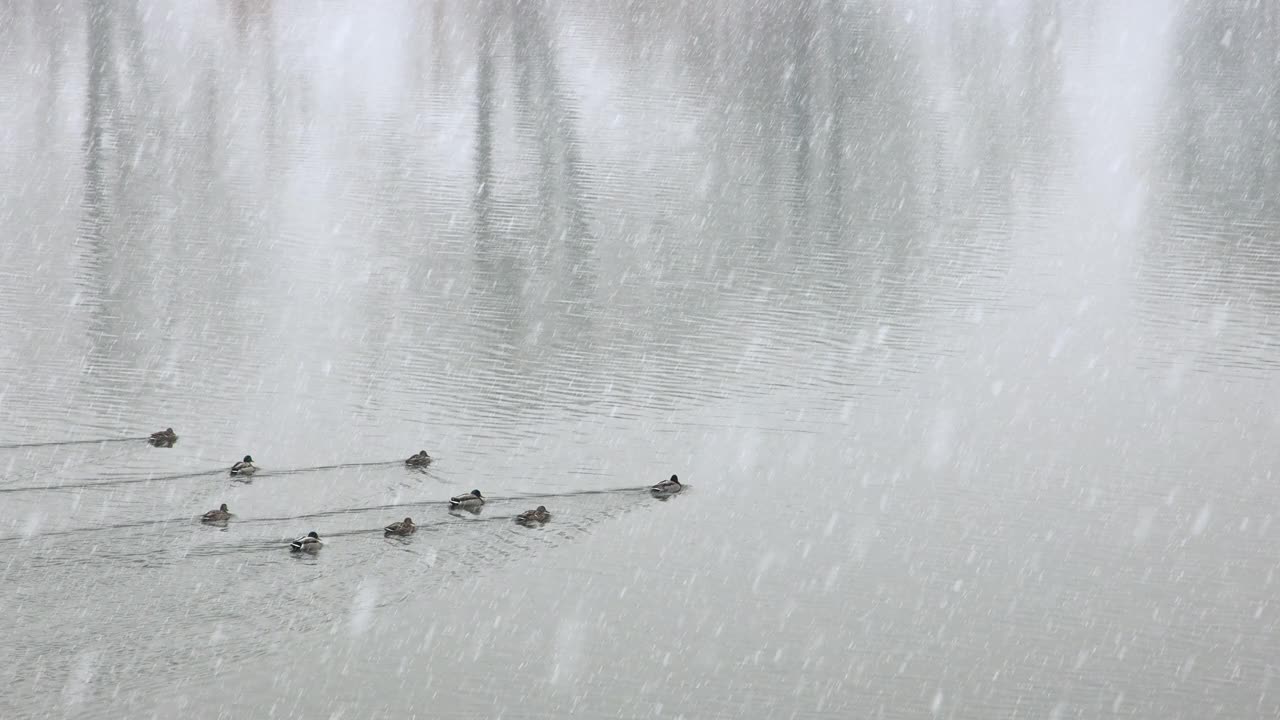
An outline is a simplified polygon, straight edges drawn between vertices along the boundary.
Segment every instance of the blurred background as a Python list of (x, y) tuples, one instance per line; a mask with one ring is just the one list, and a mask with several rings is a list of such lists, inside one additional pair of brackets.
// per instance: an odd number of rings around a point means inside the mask
[[(1265, 2), (931, 0), (394, 2), (0, 1), (0, 626), (3, 717), (301, 717), (1242, 718), (1280, 715), (1274, 521), (1280, 309), (1280, 10)], [(450, 514), (444, 500), (476, 487), (492, 498), (479, 516)], [(291, 557), (286, 541), (314, 529), (328, 542), (316, 557)], [(674, 473), (691, 487), (665, 503), (639, 490)], [(263, 470), (249, 483), (232, 483), (225, 469), (248, 452)], [(410, 514), (423, 528), (408, 540), (384, 540), (381, 527)], [(510, 518), (541, 503), (554, 514), (543, 529), (519, 528)], [(171, 425), (181, 438), (167, 450), (136, 439)], [(225, 501), (236, 516), (225, 528), (195, 518)], [(402, 463), (421, 448), (438, 458), (424, 473)]]

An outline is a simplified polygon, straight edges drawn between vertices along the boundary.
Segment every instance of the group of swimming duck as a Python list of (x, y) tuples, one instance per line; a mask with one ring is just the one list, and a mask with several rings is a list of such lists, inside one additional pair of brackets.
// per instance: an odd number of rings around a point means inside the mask
[[(451, 497), (449, 501), (450, 509), (462, 509), (477, 514), (486, 501), (480, 490), (474, 489), (469, 493)], [(551, 519), (551, 515), (545, 506), (540, 505), (536, 508), (521, 513), (514, 518), (516, 523), (529, 527), (541, 526)], [(311, 531), (305, 536), (297, 538), (290, 543), (291, 552), (318, 552), (324, 545), (317, 532)], [(656, 497), (665, 498), (681, 492), (685, 487), (674, 473), (670, 478), (650, 487), (648, 491)], [(410, 516), (385, 526), (384, 531), (385, 536), (407, 536), (416, 532), (417, 527)], [(245, 455), (242, 460), (233, 464), (229, 471), (231, 476), (250, 477), (259, 470), (250, 455)], [(178, 438), (171, 427), (149, 435), (149, 442), (155, 447), (172, 447)], [(201, 521), (205, 523), (226, 523), (233, 516), (224, 502), (218, 509), (209, 511), (202, 515)], [(424, 449), (406, 459), (404, 464), (409, 467), (425, 467), (434, 460)]]

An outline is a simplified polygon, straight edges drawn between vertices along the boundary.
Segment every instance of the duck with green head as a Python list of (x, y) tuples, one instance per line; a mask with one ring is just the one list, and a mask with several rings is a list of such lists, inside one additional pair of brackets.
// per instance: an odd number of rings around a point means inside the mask
[(653, 486), (648, 490), (655, 495), (668, 496), (681, 492), (685, 487), (679, 480), (677, 475), (673, 474), (668, 480), (665, 480)]
[(320, 550), (323, 544), (319, 537), (317, 532), (311, 531), (305, 536), (299, 538), (293, 541), (290, 546), (292, 552), (305, 552), (314, 553)]
[(250, 455), (245, 455), (243, 460), (234, 464), (230, 469), (230, 475), (252, 476), (258, 469)]
[(480, 508), (485, 503), (485, 499), (477, 488), (469, 493), (452, 497), (449, 502), (451, 508), (460, 508), (472, 510)]

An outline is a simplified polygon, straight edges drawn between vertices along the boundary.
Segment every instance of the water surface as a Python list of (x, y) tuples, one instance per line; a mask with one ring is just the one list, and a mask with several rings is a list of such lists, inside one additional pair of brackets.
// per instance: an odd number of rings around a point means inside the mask
[[(1280, 296), (1277, 20), (1262, 8), (1176, 9), (1160, 3), (805, 2), (801, 3), (482, 3), (9, 3), (0, 8), (0, 429), (0, 617), (2, 717), (867, 717), (1240, 718), (1278, 715), (1274, 519)], [(443, 500), (477, 486), (492, 499), (479, 516), (449, 513)], [(675, 472), (692, 488), (666, 503), (637, 490)], [(330, 542), (317, 557), (290, 556), (286, 540), (314, 529)], [(409, 540), (385, 540), (379, 528), (409, 514), (424, 527)], [(249, 483), (233, 483), (224, 470), (248, 452), (264, 470)], [(511, 516), (541, 503), (555, 515), (543, 529), (518, 528)], [(224, 528), (195, 521), (223, 501), (237, 516)], [(426, 472), (404, 468), (402, 459), (424, 447), (439, 459)], [(137, 439), (169, 425), (182, 437), (161, 450)]]

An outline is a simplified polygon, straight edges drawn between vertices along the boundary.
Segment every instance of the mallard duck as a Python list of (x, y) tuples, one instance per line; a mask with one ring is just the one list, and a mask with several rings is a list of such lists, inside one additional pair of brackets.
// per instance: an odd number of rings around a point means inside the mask
[(516, 522), (527, 525), (540, 524), (544, 524), (550, 520), (551, 515), (544, 506), (539, 505), (536, 509), (526, 511), (516, 516)]
[(243, 460), (234, 464), (230, 469), (230, 475), (241, 475), (248, 476), (254, 474), (258, 469), (254, 464), (252, 457), (249, 455), (245, 455)]
[(385, 527), (384, 530), (386, 535), (396, 535), (403, 536), (413, 534), (417, 528), (411, 518), (407, 517), (401, 521), (397, 521)]
[(684, 489), (684, 485), (680, 482), (677, 475), (673, 474), (669, 479), (661, 482), (651, 487), (650, 492), (659, 495), (670, 495), (680, 492)]
[(231, 516), (227, 503), (222, 503), (219, 509), (207, 511), (202, 517), (202, 522), (226, 522)]
[(296, 552), (302, 551), (315, 553), (319, 551), (323, 544), (318, 535), (315, 531), (311, 531), (305, 536), (294, 540), (290, 545), (291, 551)]
[(178, 437), (171, 427), (164, 430), (153, 433), (149, 436), (148, 441), (151, 445), (159, 447), (171, 447), (176, 441)]
[(422, 467), (430, 464), (434, 460), (425, 450), (421, 450), (416, 454), (409, 457), (405, 462), (406, 465), (412, 467)]
[(467, 494), (455, 496), (450, 499), (450, 508), (456, 508), (472, 509), (478, 508), (485, 503), (485, 499), (479, 490), (476, 489)]

